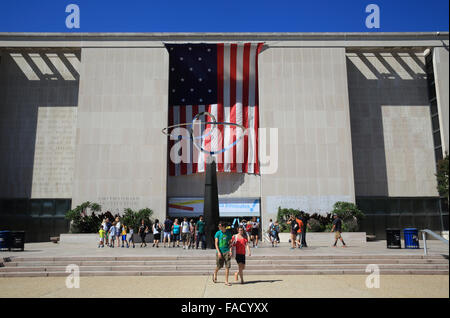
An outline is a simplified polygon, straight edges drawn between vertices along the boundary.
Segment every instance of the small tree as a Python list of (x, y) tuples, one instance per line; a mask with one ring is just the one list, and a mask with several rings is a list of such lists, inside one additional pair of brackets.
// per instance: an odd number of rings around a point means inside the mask
[(334, 204), (332, 214), (337, 214), (339, 218), (340, 218), (344, 221), (355, 218), (359, 221), (365, 217), (364, 213), (360, 210), (358, 208), (355, 203), (338, 201)]
[(289, 232), (289, 227), (287, 223), (286, 223), (289, 219), (290, 215), (293, 215), (298, 218), (300, 216), (301, 212), (300, 210), (283, 208), (279, 207), (278, 209), (277, 218), (277, 222), (279, 223), (281, 232)]
[(124, 214), (122, 218), (122, 222), (127, 226), (131, 227), (134, 229), (136, 234), (136, 229), (139, 228), (142, 219), (144, 219), (145, 223), (150, 227), (153, 223), (151, 218), (153, 214), (153, 212), (151, 209), (147, 208), (142, 209), (138, 211), (137, 212), (129, 208), (128, 208), (124, 210)]
[(359, 221), (365, 217), (364, 213), (360, 210), (358, 208), (355, 203), (338, 201), (334, 204), (334, 208), (331, 214), (335, 214), (343, 220), (342, 229), (345, 232), (353, 232), (358, 231), (359, 227)]
[[(71, 233), (94, 233), (98, 231), (102, 221), (103, 215), (95, 214), (101, 211), (101, 205), (87, 201), (79, 205), (72, 210), (70, 210), (66, 213), (65, 217), (71, 221), (70, 230)], [(88, 209), (90, 209), (92, 213), (88, 216), (87, 212)]]
[(437, 189), (439, 193), (440, 196), (443, 197), (447, 198), (447, 204), (449, 200), (449, 156), (447, 152), (445, 158), (438, 161), (437, 166), (437, 171), (436, 175), (437, 179)]

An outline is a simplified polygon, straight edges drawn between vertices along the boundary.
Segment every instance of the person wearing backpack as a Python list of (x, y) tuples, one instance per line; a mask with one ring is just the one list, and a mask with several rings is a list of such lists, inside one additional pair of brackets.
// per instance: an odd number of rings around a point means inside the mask
[(161, 236), (161, 227), (157, 218), (153, 226), (153, 233), (154, 239), (152, 247), (155, 247), (156, 244), (156, 248), (159, 248), (159, 244)]
[(273, 241), (275, 244), (275, 248), (280, 242), (279, 234), (280, 230), (280, 227), (277, 221), (275, 221), (275, 223), (273, 224), (272, 231)]
[(290, 235), (291, 233), (291, 241), (292, 245), (291, 250), (296, 248), (296, 243), (297, 233), (299, 226), (298, 221), (297, 223), (294, 215), (291, 215), (289, 219), (286, 223), (291, 226)]
[(273, 248), (274, 246), (275, 237), (273, 235), (274, 231), (273, 233), (274, 224), (271, 218), (269, 221), (269, 225), (267, 233), (268, 233), (270, 241), (272, 245)]

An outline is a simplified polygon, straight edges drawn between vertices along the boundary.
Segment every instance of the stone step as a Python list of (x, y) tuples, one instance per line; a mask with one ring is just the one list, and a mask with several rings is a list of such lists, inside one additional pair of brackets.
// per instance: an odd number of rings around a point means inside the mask
[[(215, 267), (212, 265), (205, 264), (191, 265), (183, 265), (158, 266), (79, 266), (80, 271), (137, 271), (160, 270), (172, 271), (195, 270), (208, 270)], [(318, 269), (316, 270), (340, 269), (344, 270), (349, 269), (364, 269), (368, 266), (365, 264), (347, 264), (343, 266), (340, 264), (321, 264), (299, 265), (292, 265), (259, 264), (261, 265), (247, 265), (245, 270), (269, 270), (276, 271), (280, 269), (286, 270), (289, 269), (295, 270), (300, 269)], [(448, 269), (450, 265), (446, 264), (380, 264), (379, 266), (380, 270), (385, 269), (439, 269)], [(4, 267), (0, 268), (0, 272), (13, 272), (44, 271), (48, 272), (61, 271), (65, 271), (67, 266), (48, 266), (44, 267), (41, 266), (37, 267)], [(237, 269), (237, 265), (233, 263), (232, 268)]]
[[(118, 257), (110, 256), (101, 257), (95, 256), (86, 256), (82, 257), (78, 256), (68, 257), (11, 257), (10, 261), (23, 262), (48, 261), (72, 261), (76, 260), (81, 261), (144, 261), (165, 260), (169, 261), (172, 260), (215, 260), (215, 254), (200, 256), (196, 255), (186, 256), (116, 256)], [(385, 255), (287, 255), (277, 255), (263, 256), (259, 255), (252, 256), (252, 260), (317, 260), (324, 259), (329, 260), (331, 259), (336, 260), (349, 259), (353, 260), (358, 259), (437, 259), (448, 259), (441, 255), (431, 255), (427, 256), (421, 255), (403, 255), (405, 254), (397, 255), (398, 254), (389, 255), (383, 254)], [(294, 253), (297, 251), (291, 251)]]
[[(80, 272), (80, 276), (165, 276), (207, 276), (212, 275), (213, 270), (206, 271), (190, 270), (176, 271), (178, 272), (168, 271), (158, 271), (155, 270), (151, 271), (84, 271)], [(317, 269), (311, 270), (304, 269), (302, 270), (284, 270), (280, 269), (275, 272), (266, 270), (245, 270), (245, 276), (252, 275), (362, 275), (367, 276), (366, 270), (354, 269), (318, 270)], [(415, 269), (409, 270), (401, 269), (397, 270), (385, 270), (380, 272), (381, 275), (449, 275), (449, 269), (441, 270)], [(67, 277), (68, 273), (62, 272), (42, 272), (0, 272), (0, 277)], [(223, 279), (223, 269), (217, 278), (220, 283)], [(230, 280), (232, 280), (232, 275), (230, 275)]]
[[(30, 261), (14, 261), (4, 263), (4, 266), (8, 267), (21, 266), (65, 266), (70, 264), (74, 264), (80, 266), (125, 266), (132, 265), (136, 266), (151, 265), (175, 265), (180, 264), (193, 265), (201, 263), (202, 264), (215, 264), (215, 260), (210, 259), (206, 260), (194, 260), (187, 259), (183, 260), (164, 260), (142, 261), (81, 261), (77, 260), (65, 261), (38, 261), (34, 262)], [(315, 260), (305, 260), (301, 259), (287, 260), (256, 260), (251, 257), (247, 257), (247, 264), (329, 264), (352, 264), (356, 262), (359, 264), (371, 264), (375, 263), (380, 264), (449, 264), (448, 260), (444, 259), (362, 259), (335, 259), (327, 260), (323, 259)]]

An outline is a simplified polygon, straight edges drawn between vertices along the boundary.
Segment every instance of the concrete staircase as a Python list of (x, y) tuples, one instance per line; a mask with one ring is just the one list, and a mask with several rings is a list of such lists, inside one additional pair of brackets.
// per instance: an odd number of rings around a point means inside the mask
[[(215, 256), (135, 256), (103, 257), (79, 257), (13, 257), (0, 260), (0, 277), (65, 277), (69, 275), (66, 271), (66, 266), (74, 264), (79, 266), (81, 276), (188, 276), (211, 275), (215, 266)], [(302, 256), (257, 256), (247, 257), (245, 275), (338, 275), (347, 274), (368, 275), (365, 268), (370, 264), (378, 264), (381, 275), (449, 275), (449, 262), (446, 257), (439, 255), (424, 256), (420, 255), (323, 255), (316, 256), (310, 255)], [(236, 261), (232, 259), (232, 271), (237, 269)]]

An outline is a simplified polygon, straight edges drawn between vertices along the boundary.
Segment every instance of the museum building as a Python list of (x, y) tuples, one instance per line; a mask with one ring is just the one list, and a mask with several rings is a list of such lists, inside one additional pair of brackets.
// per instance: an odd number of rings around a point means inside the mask
[(69, 223), (63, 216), (70, 209), (86, 201), (100, 203), (103, 212), (123, 213), (124, 208), (152, 208), (155, 218), (197, 216), (203, 213), (204, 171), (171, 174), (170, 157), (171, 140), (161, 132), (171, 121), (169, 82), (170, 74), (170, 59), (167, 45), (187, 43), (198, 44), (234, 44), (238, 49), (246, 43), (261, 44), (257, 56), (255, 84), (258, 103), (259, 149), (276, 169), (267, 171), (217, 172), (221, 219), (233, 220), (257, 216), (265, 227), (270, 219), (275, 219), (279, 207), (299, 209), (311, 213), (327, 214), (336, 201), (355, 202), (366, 215), (360, 230), (384, 239), (386, 228), (414, 227), (439, 231), (448, 230), (448, 202), (437, 193), (436, 164), (449, 150), (449, 32), (413, 33), (63, 33), (0, 33), (0, 229), (26, 230), (27, 242), (48, 241), (49, 237), (69, 232)]

